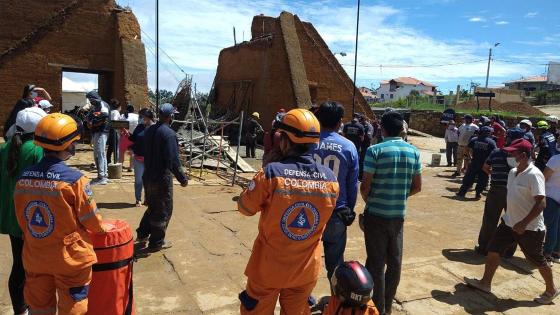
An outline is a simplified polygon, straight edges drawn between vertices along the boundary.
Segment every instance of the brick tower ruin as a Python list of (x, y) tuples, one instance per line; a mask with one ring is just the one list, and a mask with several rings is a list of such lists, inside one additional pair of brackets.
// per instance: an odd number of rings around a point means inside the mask
[(3, 1), (0, 17), (0, 91), (0, 123), (3, 124), (12, 107), (21, 96), (24, 85), (31, 83), (43, 87), (50, 93), (54, 104), (59, 110), (62, 102), (62, 71), (91, 73), (98, 74), (98, 85), (101, 96), (106, 99), (116, 98), (123, 104), (129, 102), (138, 106), (145, 106), (147, 102), (147, 72), (145, 51), (141, 38), (139, 22), (131, 11), (117, 6), (114, 0), (51, 0), (47, 1), (20, 0), (16, 1)]
[[(345, 107), (345, 119), (348, 120), (352, 114), (352, 97), (354, 84), (312, 24), (305, 22), (288, 12), (282, 12), (278, 19), (261, 15), (253, 17), (251, 32), (252, 40), (221, 50), (214, 86), (214, 105), (219, 111), (239, 112), (244, 109), (247, 113), (258, 111), (263, 122), (272, 121), (275, 114), (281, 107), (287, 110), (295, 107), (308, 108), (313, 104), (320, 104), (325, 101), (330, 100), (341, 102)], [(361, 93), (356, 91), (356, 112), (361, 112), (372, 118), (373, 113)], [(264, 123), (263, 127), (270, 128), (270, 124)]]

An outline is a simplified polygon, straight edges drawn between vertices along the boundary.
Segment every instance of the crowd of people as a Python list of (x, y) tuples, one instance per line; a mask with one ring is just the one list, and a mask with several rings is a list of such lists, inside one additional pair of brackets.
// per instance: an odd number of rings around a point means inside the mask
[(449, 121), (445, 134), (448, 166), (456, 166), (455, 176), (464, 175), (457, 197), (463, 199), (476, 181), (475, 198), (480, 199), (490, 180), (490, 187), (487, 193), (479, 236), (475, 251), (487, 258), (483, 279), (466, 279), (467, 284), (483, 291), (490, 292), (492, 280), (500, 261), (501, 257), (512, 258), (518, 245), (527, 259), (537, 267), (545, 282), (546, 286), (545, 292), (534, 300), (539, 303), (549, 304), (560, 294), (560, 290), (555, 287), (551, 268), (555, 262), (560, 262), (560, 232), (559, 225), (560, 213), (559, 200), (560, 176), (558, 172), (560, 160), (560, 148), (557, 144), (560, 133), (557, 128), (558, 118), (553, 115), (537, 122), (535, 127), (530, 119), (522, 119), (517, 125), (508, 127), (504, 121), (495, 116), (488, 118), (483, 116), (475, 121), (471, 115), (465, 115), (461, 126), (457, 128), (454, 121)]

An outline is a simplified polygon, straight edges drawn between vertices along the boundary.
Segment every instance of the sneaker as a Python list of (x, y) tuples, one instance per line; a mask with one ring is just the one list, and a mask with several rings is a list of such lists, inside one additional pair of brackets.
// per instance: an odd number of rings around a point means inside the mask
[(475, 198), (476, 199), (478, 200), (482, 198), (481, 194), (480, 193), (476, 193)]
[(93, 185), (107, 185), (109, 181), (107, 178), (95, 178), (97, 179), (92, 180), (90, 184)]
[(547, 264), (549, 267), (553, 267), (554, 263), (554, 261), (551, 255), (546, 255), (545, 258), (545, 260)]
[(172, 243), (165, 241), (164, 242), (162, 245), (154, 247), (148, 246), (147, 249), (148, 252), (153, 253), (158, 252), (162, 250), (168, 249), (172, 247)]
[(557, 291), (553, 294), (546, 292), (542, 294), (538, 297), (534, 299), (534, 302), (544, 305), (547, 305), (552, 303), (554, 299), (558, 297), (560, 294), (560, 290), (558, 289), (555, 290)]
[(560, 254), (556, 253), (552, 253), (551, 258), (554, 263), (560, 263)]
[(457, 192), (456, 195), (458, 198), (465, 198), (465, 196), (466, 194), (461, 192)]
[(460, 176), (460, 173), (459, 172), (455, 172), (451, 175), (454, 177)]

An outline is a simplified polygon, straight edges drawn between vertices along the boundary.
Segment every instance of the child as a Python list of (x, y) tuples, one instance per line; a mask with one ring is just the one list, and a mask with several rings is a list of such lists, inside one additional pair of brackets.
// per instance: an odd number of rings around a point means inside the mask
[(331, 286), (334, 294), (323, 312), (323, 315), (380, 315), (371, 298), (373, 291), (374, 284), (371, 276), (367, 269), (359, 263), (355, 261), (349, 261), (338, 266), (335, 270), (331, 280)]
[(452, 119), (448, 124), (448, 127), (445, 132), (446, 150), (447, 166), (456, 165), (457, 161), (457, 157), (458, 141), (459, 133), (455, 123)]

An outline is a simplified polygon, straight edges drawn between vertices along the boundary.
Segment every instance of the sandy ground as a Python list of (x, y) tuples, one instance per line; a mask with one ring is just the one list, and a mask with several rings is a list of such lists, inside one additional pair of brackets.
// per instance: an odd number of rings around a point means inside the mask
[[(531, 301), (544, 290), (544, 285), (538, 273), (517, 253), (515, 257), (504, 261), (496, 276), (492, 294), (480, 293), (463, 285), (463, 276), (480, 276), (483, 271), (484, 258), (476, 255), (473, 251), (481, 221), (484, 199), (460, 201), (453, 198), (461, 180), (451, 178), (452, 169), (443, 167), (426, 167), (423, 173), (423, 192), (410, 199), (405, 227), (405, 245), (402, 277), (395, 303), (395, 314), (499, 314), (560, 314), (560, 305), (540, 306)], [(237, 295), (243, 290), (246, 278), (243, 274), (257, 230), (258, 217), (245, 218), (236, 212), (236, 204), (232, 199), (240, 193), (242, 188), (218, 185), (224, 181), (216, 180), (204, 185), (193, 180), (188, 188), (175, 187), (174, 216), (168, 230), (168, 239), (175, 245), (170, 249), (137, 261), (133, 270), (137, 314), (237, 314), (239, 306)], [(117, 180), (104, 187), (95, 187), (95, 197), (104, 217), (124, 219), (135, 229), (145, 208), (134, 208), (132, 174), (125, 171), (123, 180)], [(11, 257), (8, 238), (0, 235), (0, 314), (10, 314), (10, 301), (6, 283), (11, 263)], [(355, 223), (349, 229), (346, 259), (366, 261), (363, 235)], [(410, 137), (412, 142), (421, 149), (423, 162), (428, 164), (432, 154), (444, 147), (442, 139)], [(313, 294), (318, 297), (328, 295), (329, 289), (324, 271)], [(84, 170), (89, 165), (91, 152), (81, 152), (72, 163)], [(560, 284), (560, 265), (553, 267), (556, 280)], [(362, 212), (363, 203), (358, 203), (357, 211)], [(467, 197), (475, 197), (472, 192)]]

